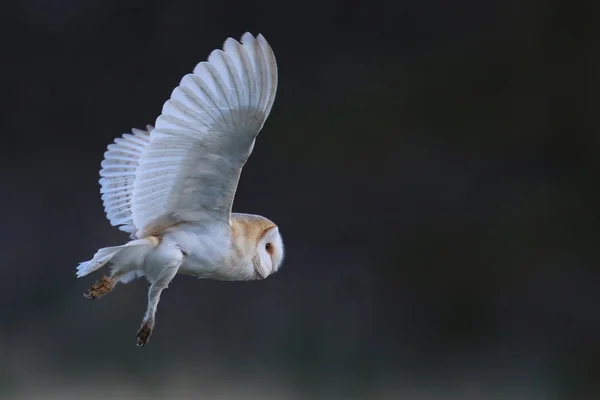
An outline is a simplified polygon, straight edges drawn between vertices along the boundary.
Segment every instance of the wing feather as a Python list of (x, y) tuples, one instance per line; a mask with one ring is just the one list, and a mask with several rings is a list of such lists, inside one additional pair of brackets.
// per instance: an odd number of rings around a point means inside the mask
[[(137, 237), (152, 234), (180, 222), (221, 222), (229, 224), (232, 204), (241, 171), (251, 153), (255, 139), (269, 115), (275, 96), (277, 85), (277, 65), (271, 48), (262, 35), (255, 37), (246, 32), (239, 42), (229, 37), (224, 43), (223, 48), (212, 51), (207, 60), (198, 63), (191, 73), (184, 76), (165, 104), (145, 147), (139, 158), (137, 168), (109, 172), (130, 186), (129, 173), (134, 172), (133, 189), (130, 205), (132, 224), (138, 230)], [(135, 148), (131, 148), (128, 141), (127, 153), (123, 152), (124, 161), (137, 155)]]
[(150, 141), (150, 131), (154, 128), (148, 124), (146, 131), (133, 128), (131, 133), (124, 133), (120, 138), (116, 138), (113, 143), (108, 145), (101, 166), (100, 174), (101, 196), (107, 218), (113, 226), (119, 226), (120, 230), (134, 234), (136, 229), (133, 223), (131, 205), (132, 196), (136, 171), (138, 167), (138, 161), (143, 151)]

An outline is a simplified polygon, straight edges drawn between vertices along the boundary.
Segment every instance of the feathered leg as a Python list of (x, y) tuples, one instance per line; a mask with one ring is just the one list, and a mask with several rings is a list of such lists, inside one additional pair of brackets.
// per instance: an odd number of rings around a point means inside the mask
[(159, 240), (153, 237), (149, 237), (144, 239), (131, 241), (124, 245), (120, 246), (115, 246), (99, 249), (92, 260), (80, 263), (77, 269), (77, 277), (83, 277), (107, 265), (111, 265), (111, 273), (102, 277), (89, 289), (83, 295), (88, 299), (96, 299), (110, 292), (119, 281), (126, 282), (131, 280), (139, 275), (138, 272), (142, 265), (146, 256), (152, 252), (159, 244)]
[(155, 315), (162, 291), (167, 288), (169, 284), (176, 275), (183, 260), (183, 254), (180, 249), (175, 243), (170, 244), (165, 244), (161, 246), (158, 256), (153, 255), (152, 264), (161, 261), (169, 260), (168, 264), (162, 264), (162, 268), (152, 268), (152, 265), (145, 271), (147, 279), (151, 282), (148, 292), (148, 300), (146, 312), (142, 321), (142, 324), (137, 334), (137, 346), (142, 347), (148, 342), (155, 325)]

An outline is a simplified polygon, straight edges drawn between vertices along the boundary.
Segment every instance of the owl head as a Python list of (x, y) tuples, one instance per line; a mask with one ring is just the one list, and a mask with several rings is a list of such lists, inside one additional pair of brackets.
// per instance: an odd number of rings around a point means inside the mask
[(264, 279), (278, 270), (283, 262), (284, 256), (284, 247), (282, 238), (278, 226), (268, 219), (264, 217), (256, 215), (234, 213), (231, 218), (234, 241), (235, 245), (239, 252), (243, 266), (243, 273), (246, 279)]
[(277, 225), (274, 225), (265, 229), (259, 239), (256, 248), (256, 253), (253, 259), (253, 264), (259, 279), (263, 279), (273, 273), (277, 272), (283, 261), (284, 255), (284, 250), (283, 241)]

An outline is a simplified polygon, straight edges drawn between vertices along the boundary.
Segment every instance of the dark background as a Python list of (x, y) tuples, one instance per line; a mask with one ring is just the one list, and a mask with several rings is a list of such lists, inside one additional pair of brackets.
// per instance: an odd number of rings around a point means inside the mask
[[(141, 398), (267, 399), (600, 399), (600, 277), (598, 250), (600, 214), (600, 143), (599, 128), (600, 52), (597, 31), (600, 3), (551, 0), (455, 1), (223, 1), (24, 0), (4, 3), (0, 12), (2, 109), (2, 207), (0, 305), (0, 399)], [(101, 247), (125, 243), (128, 237), (106, 221), (99, 194), (98, 173), (105, 148), (117, 135), (153, 123), (178, 81), (229, 36), (239, 39), (245, 31), (264, 34), (278, 58), (280, 84), (274, 107), (242, 176), (233, 211), (263, 214), (281, 226), (288, 257), (279, 273), (262, 282), (219, 282), (178, 276), (160, 301), (155, 332), (147, 348), (137, 349), (134, 339), (146, 305), (146, 282), (138, 280), (93, 303), (81, 296), (98, 275), (75, 279), (75, 267)]]

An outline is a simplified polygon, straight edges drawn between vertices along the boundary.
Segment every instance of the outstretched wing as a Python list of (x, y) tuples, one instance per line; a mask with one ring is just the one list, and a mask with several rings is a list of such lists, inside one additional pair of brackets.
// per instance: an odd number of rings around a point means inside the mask
[(112, 226), (118, 226), (121, 230), (135, 235), (137, 228), (133, 225), (131, 201), (133, 189), (133, 183), (141, 154), (150, 141), (149, 136), (154, 127), (148, 125), (145, 131), (133, 128), (131, 133), (126, 133), (109, 144), (101, 165), (99, 182), (101, 186), (102, 199), (106, 215)]
[(165, 104), (150, 136), (150, 141), (141, 155), (133, 184), (131, 207), (133, 225), (138, 231), (136, 235), (141, 237), (153, 234), (181, 222), (221, 222), (229, 224), (231, 209), (241, 171), (253, 149), (255, 139), (269, 114), (275, 97), (277, 85), (277, 69), (275, 57), (265, 38), (259, 34), (256, 38), (247, 32), (241, 39), (241, 43), (231, 38), (226, 40), (222, 50), (214, 50), (206, 61), (198, 64), (192, 73), (185, 76)]

